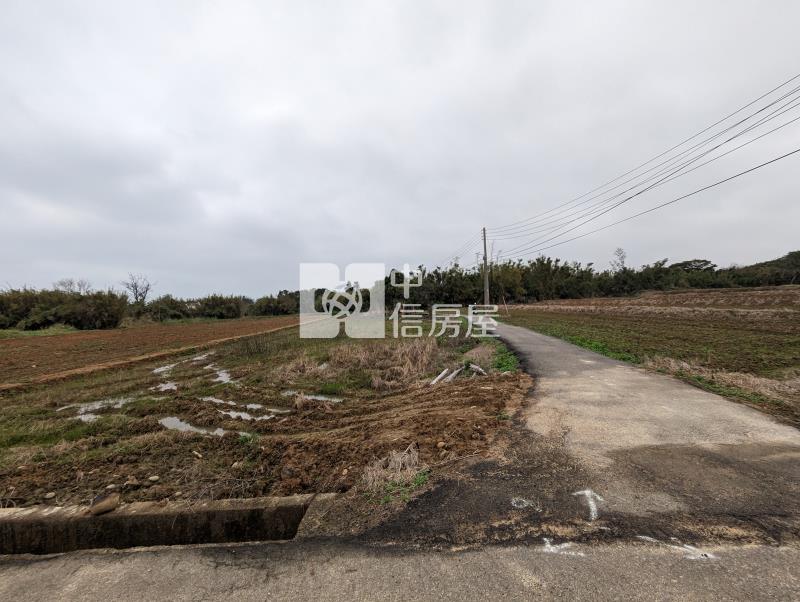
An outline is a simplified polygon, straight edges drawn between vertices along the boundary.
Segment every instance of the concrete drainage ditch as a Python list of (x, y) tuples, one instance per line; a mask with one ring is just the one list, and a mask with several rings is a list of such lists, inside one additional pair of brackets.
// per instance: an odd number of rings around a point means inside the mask
[(286, 540), (294, 538), (304, 517), (312, 506), (330, 501), (336, 494), (309, 494), (283, 497), (219, 500), (200, 503), (178, 502), (140, 502), (125, 504), (111, 512), (97, 516), (89, 515), (86, 506), (14, 508), (0, 509), (0, 554), (49, 554), (96, 548), (126, 548), (146, 546), (279, 540)]

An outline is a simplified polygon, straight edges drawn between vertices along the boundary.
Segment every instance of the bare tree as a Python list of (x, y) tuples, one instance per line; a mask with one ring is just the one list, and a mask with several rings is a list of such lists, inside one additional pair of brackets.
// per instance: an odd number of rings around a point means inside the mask
[(75, 284), (79, 293), (84, 294), (89, 294), (92, 290), (92, 286), (90, 282), (86, 279), (80, 278)]
[(152, 285), (146, 275), (129, 273), (128, 279), (122, 282), (123, 287), (126, 289), (132, 298), (134, 304), (144, 305), (152, 287)]
[(54, 283), (53, 286), (56, 290), (68, 293), (72, 293), (76, 292), (76, 281), (72, 278), (62, 278)]
[(610, 263), (613, 272), (620, 272), (626, 268), (626, 260), (627, 256), (625, 250), (619, 247), (614, 251), (614, 258)]

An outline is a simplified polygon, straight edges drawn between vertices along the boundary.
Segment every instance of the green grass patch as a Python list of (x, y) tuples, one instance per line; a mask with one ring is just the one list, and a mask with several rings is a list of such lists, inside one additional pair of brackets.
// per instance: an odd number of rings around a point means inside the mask
[(38, 445), (47, 446), (52, 445), (62, 440), (73, 441), (89, 436), (93, 430), (91, 424), (81, 423), (77, 421), (70, 420), (68, 421), (53, 421), (52, 425), (47, 421), (37, 421), (20, 424), (12, 422), (0, 425), (0, 449), (8, 448), (21, 445)]
[(320, 394), (327, 395), (335, 395), (343, 393), (345, 391), (346, 387), (345, 383), (336, 381), (330, 382), (323, 383), (316, 388)]
[(518, 371), (520, 366), (519, 359), (505, 344), (498, 340), (495, 345), (496, 347), (493, 359), (493, 367), (500, 372), (514, 372)]
[(749, 391), (733, 386), (720, 384), (703, 377), (695, 375), (683, 373), (678, 373), (676, 376), (700, 388), (726, 397), (743, 400), (758, 405), (772, 406), (775, 405), (783, 405), (782, 401), (776, 399), (770, 398), (755, 392)]
[(47, 328), (36, 330), (4, 329), (0, 329), (0, 339), (19, 338), (59, 335), (77, 332), (79, 330), (71, 326), (60, 324), (56, 324)]
[(582, 347), (611, 358), (631, 363), (641, 363), (642, 359), (632, 353), (625, 351), (617, 351), (612, 349), (605, 343), (601, 341), (589, 339), (579, 336), (571, 336), (567, 335), (562, 338), (575, 345)]
[(399, 500), (405, 502), (409, 501), (413, 492), (422, 487), (429, 481), (430, 475), (430, 470), (425, 469), (416, 473), (412, 480), (407, 483), (392, 481), (387, 482), (384, 488), (384, 494), (379, 500), (381, 504), (391, 503), (392, 501)]

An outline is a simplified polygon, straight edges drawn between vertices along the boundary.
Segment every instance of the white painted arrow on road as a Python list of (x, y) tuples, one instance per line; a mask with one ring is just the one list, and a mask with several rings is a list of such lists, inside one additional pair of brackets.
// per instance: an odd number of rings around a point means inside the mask
[(597, 501), (604, 501), (602, 497), (590, 489), (575, 492), (571, 495), (578, 496), (585, 496), (590, 513), (590, 520), (594, 522), (598, 517)]

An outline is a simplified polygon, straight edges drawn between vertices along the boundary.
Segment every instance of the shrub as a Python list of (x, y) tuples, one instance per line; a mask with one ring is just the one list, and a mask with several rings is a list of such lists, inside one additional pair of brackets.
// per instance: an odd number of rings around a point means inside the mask
[(26, 330), (39, 330), (58, 323), (62, 323), (80, 329), (100, 329), (117, 327), (124, 316), (127, 306), (127, 296), (112, 291), (83, 293), (52, 290), (12, 289), (0, 293), (0, 327), (5, 328), (15, 327)]
[(190, 317), (192, 312), (187, 301), (176, 298), (170, 295), (165, 295), (149, 302), (146, 306), (145, 311), (153, 320), (160, 321), (183, 319)]
[(286, 290), (281, 290), (276, 297), (271, 295), (257, 299), (248, 310), (249, 315), (263, 316), (274, 315), (285, 315), (299, 313), (299, 293)]
[(246, 297), (238, 296), (227, 296), (215, 294), (196, 300), (194, 303), (193, 315), (200, 317), (205, 317), (223, 319), (238, 318), (245, 314), (250, 305), (252, 305), (252, 300)]

